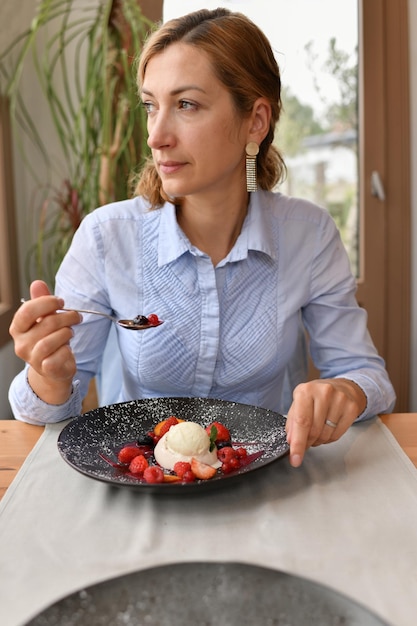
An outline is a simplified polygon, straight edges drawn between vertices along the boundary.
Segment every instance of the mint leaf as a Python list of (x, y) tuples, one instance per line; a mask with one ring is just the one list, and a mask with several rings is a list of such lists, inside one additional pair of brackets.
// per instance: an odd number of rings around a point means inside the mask
[(215, 448), (215, 443), (218, 432), (217, 428), (214, 425), (211, 427), (209, 439), (210, 437), (210, 442), (209, 451), (212, 452)]

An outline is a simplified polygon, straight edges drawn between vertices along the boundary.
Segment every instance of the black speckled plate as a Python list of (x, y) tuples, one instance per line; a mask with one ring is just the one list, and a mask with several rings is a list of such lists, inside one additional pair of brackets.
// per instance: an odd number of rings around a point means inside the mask
[[(275, 412), (248, 405), (220, 400), (197, 398), (151, 398), (100, 407), (75, 418), (61, 432), (58, 441), (58, 448), (65, 461), (75, 469), (89, 477), (115, 485), (151, 492), (164, 493), (183, 493), (226, 486), (267, 465), (286, 455), (289, 448), (285, 437), (285, 417)], [(198, 422), (204, 427), (216, 420), (221, 422), (230, 430), (233, 443), (246, 447), (249, 454), (263, 451), (260, 457), (235, 472), (225, 475), (219, 474), (210, 480), (191, 483), (170, 483), (148, 484), (112, 466), (103, 459), (101, 455), (115, 462), (117, 461), (117, 451), (124, 445), (135, 441), (162, 420), (172, 415), (190, 421)]]
[(310, 626), (389, 626), (386, 622), (349, 598), (329, 588), (309, 580), (275, 570), (242, 563), (185, 563), (163, 566), (124, 575), (89, 587), (72, 594), (54, 604), (25, 626), (136, 626), (140, 625), (157, 626), (255, 626), (259, 625)]

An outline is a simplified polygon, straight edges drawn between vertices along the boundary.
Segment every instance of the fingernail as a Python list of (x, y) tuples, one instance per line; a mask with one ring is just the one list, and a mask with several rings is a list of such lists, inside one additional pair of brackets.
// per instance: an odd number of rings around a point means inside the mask
[(302, 462), (302, 458), (300, 455), (296, 454), (295, 455), (291, 455), (290, 458), (291, 465), (294, 467), (298, 467), (300, 466)]
[(57, 303), (59, 308), (63, 308), (64, 304), (64, 300), (61, 298), (57, 297)]

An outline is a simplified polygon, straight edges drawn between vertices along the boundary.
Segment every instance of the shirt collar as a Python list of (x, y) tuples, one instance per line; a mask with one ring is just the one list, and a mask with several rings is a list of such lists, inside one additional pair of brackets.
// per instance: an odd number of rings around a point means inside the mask
[[(246, 257), (249, 250), (261, 252), (273, 258), (276, 256), (271, 219), (271, 202), (270, 204), (271, 193), (266, 191), (261, 190), (256, 192), (251, 193), (247, 216), (242, 227), (242, 231), (229, 255), (230, 260), (238, 260)], [(235, 253), (238, 253), (239, 257), (235, 257)]]
[[(270, 213), (270, 192), (259, 191), (251, 194), (248, 210), (241, 232), (235, 244), (229, 254), (220, 265), (241, 260), (248, 256), (248, 251), (253, 250), (264, 253), (272, 258), (276, 257)], [(160, 210), (160, 220), (158, 254), (159, 267), (175, 260), (188, 251), (195, 254), (195, 250), (177, 223), (175, 206), (167, 202)]]
[(190, 250), (190, 245), (187, 239), (177, 223), (175, 206), (171, 203), (166, 203), (160, 210), (160, 220), (158, 250), (158, 265), (162, 266), (175, 260), (185, 253)]

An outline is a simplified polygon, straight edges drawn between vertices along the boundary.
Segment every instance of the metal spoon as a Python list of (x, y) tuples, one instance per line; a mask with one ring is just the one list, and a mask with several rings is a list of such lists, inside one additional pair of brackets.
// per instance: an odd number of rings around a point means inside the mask
[[(93, 310), (82, 309), (68, 308), (62, 308), (61, 311), (65, 311), (69, 312), (72, 311), (82, 313), (98, 315), (109, 319), (116, 324), (117, 324), (124, 328), (132, 330), (146, 330), (160, 325), (164, 322), (160, 320), (156, 323), (152, 323), (148, 322), (148, 324), (140, 323), (136, 320), (145, 316), (139, 316), (134, 319), (118, 319), (106, 313)], [(23, 304), (26, 300), (22, 298), (21, 301)]]
[[(62, 311), (75, 311), (81, 313), (91, 314), (98, 315), (105, 317), (109, 319), (120, 326), (127, 329), (134, 330), (145, 330), (161, 325), (163, 322), (159, 319), (157, 323), (152, 323), (148, 322), (147, 324), (136, 321), (137, 318), (133, 319), (118, 319), (108, 314), (101, 312), (93, 310), (78, 309), (70, 308), (63, 308)], [(138, 316), (138, 318), (144, 317), (146, 316)]]

